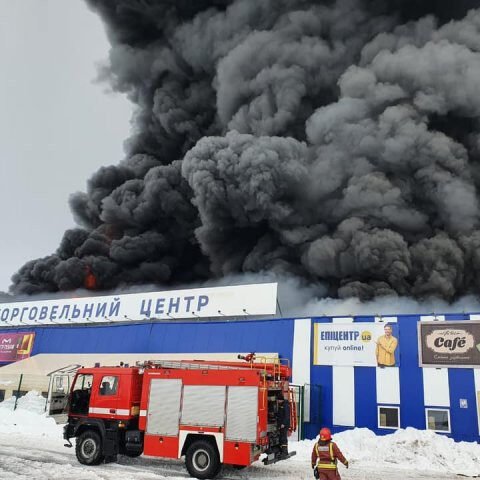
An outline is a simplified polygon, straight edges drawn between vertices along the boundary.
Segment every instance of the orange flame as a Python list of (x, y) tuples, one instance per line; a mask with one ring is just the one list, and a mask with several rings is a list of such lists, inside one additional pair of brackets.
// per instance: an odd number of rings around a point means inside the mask
[(84, 285), (86, 289), (93, 290), (97, 288), (97, 279), (90, 266), (86, 266), (86, 274), (84, 282)]

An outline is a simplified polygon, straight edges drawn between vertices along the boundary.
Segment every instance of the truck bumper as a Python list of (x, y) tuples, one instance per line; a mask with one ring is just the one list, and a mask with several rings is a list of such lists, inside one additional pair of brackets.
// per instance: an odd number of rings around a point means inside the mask
[(294, 452), (290, 452), (286, 455), (283, 455), (279, 453), (272, 453), (268, 454), (266, 458), (265, 458), (261, 461), (266, 465), (270, 465), (276, 463), (280, 461), (286, 460), (296, 455), (296, 451), (292, 451)]

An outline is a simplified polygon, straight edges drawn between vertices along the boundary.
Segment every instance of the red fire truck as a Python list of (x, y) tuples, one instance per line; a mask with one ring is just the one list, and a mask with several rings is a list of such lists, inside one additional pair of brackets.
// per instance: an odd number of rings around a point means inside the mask
[(262, 453), (266, 455), (262, 462), (269, 464), (291, 457), (295, 452), (286, 453), (281, 451), (280, 405), (283, 397), (290, 405), (290, 431), (296, 430), (296, 407), (289, 385), (291, 369), (277, 359), (256, 358), (254, 354), (238, 357), (245, 362), (207, 361), (151, 361), (132, 367), (127, 366), (84, 368), (78, 369), (69, 397), (68, 420), (63, 436), (71, 447), (70, 438), (76, 437), (76, 455), (81, 464), (96, 465), (104, 461), (115, 461), (118, 454), (134, 457), (142, 454), (177, 459), (185, 455), (186, 467), (191, 476), (201, 479), (214, 478), (219, 472), (222, 464), (244, 467), (259, 459)]

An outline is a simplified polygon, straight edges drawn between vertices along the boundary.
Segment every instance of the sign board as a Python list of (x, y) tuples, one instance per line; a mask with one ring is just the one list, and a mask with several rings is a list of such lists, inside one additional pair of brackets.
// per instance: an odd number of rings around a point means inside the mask
[(0, 362), (13, 362), (27, 358), (30, 356), (33, 346), (33, 344), (35, 333), (13, 333), (11, 334), (0, 334)]
[(439, 322), (431, 321), (418, 323), (418, 333), (420, 366), (425, 367), (437, 367), (480, 368), (480, 321), (445, 321)]
[(58, 299), (32, 302), (0, 303), (0, 326), (51, 324), (102, 322), (137, 321), (156, 319), (204, 319), (216, 317), (244, 317), (252, 315), (271, 315), (276, 313), (277, 291), (277, 283), (261, 284), (155, 292), (67, 299)]
[(357, 322), (359, 323), (315, 323), (314, 328), (314, 365), (343, 366), (390, 367), (399, 366), (398, 323)]
[(459, 402), (460, 408), (463, 409), (467, 409), (468, 407), (468, 400), (466, 399), (460, 399)]

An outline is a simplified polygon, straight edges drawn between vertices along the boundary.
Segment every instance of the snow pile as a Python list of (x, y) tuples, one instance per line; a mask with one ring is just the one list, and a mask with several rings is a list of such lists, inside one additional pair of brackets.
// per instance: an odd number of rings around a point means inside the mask
[[(46, 399), (39, 394), (39, 392), (32, 390), (25, 395), (19, 398), (17, 402), (17, 409), (21, 409), (26, 410), (39, 414), (43, 414), (45, 410)], [(13, 410), (15, 405), (15, 397), (13, 396), (0, 403), (0, 408), (4, 408), (8, 409)]]
[(411, 428), (398, 430), (394, 433), (380, 437), (375, 435), (372, 431), (363, 428), (345, 431), (335, 435), (334, 439), (354, 467), (373, 467), (410, 470), (428, 471), (476, 476), (480, 473), (480, 447), (477, 443), (457, 442), (443, 435)]
[(62, 427), (57, 425), (52, 418), (48, 418), (44, 412), (45, 406), (45, 399), (37, 391), (30, 391), (24, 396), (18, 399), (17, 408), (14, 412), (15, 397), (12, 397), (0, 403), (0, 433), (4, 434), (17, 433), (32, 435), (36, 435), (57, 437), (62, 434)]

